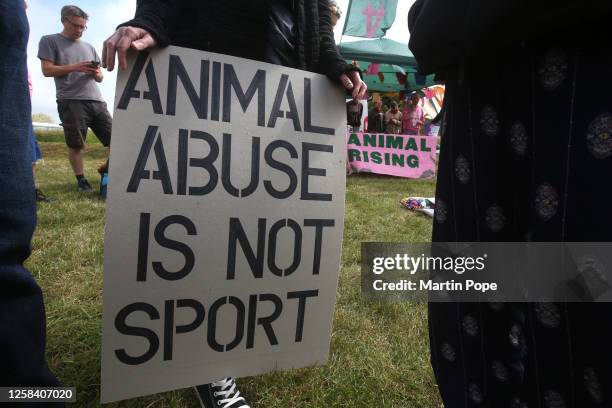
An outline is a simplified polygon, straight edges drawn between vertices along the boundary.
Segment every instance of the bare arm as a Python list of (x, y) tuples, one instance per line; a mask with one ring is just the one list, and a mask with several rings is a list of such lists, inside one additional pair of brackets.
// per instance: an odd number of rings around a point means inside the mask
[(102, 69), (98, 67), (94, 76), (95, 81), (99, 83), (101, 83), (102, 82), (104, 77), (103, 76)]
[(101, 82), (102, 78), (101, 70), (99, 73), (100, 80), (98, 81), (98, 71), (99, 69), (91, 67), (91, 61), (84, 61), (79, 63), (66, 65), (57, 65), (49, 60), (41, 59), (41, 64), (42, 72), (45, 77), (61, 77), (73, 72), (81, 72), (93, 75), (96, 77), (96, 81), (100, 82)]

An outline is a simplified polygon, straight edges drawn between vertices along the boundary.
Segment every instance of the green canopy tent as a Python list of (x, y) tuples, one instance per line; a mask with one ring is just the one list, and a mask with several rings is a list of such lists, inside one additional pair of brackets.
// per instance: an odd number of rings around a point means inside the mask
[[(416, 70), (416, 61), (406, 44), (384, 38), (373, 40), (368, 40), (340, 43), (339, 48), (341, 55), (350, 62), (356, 60), (364, 73), (363, 77), (370, 91), (379, 92), (389, 92), (414, 91), (435, 84), (433, 75), (425, 76), (418, 74)], [(375, 74), (368, 74), (368, 68), (370, 64), (380, 64)]]
[(393, 64), (416, 67), (416, 60), (408, 48), (407, 44), (395, 41), (385, 38), (380, 38), (373, 40), (365, 40), (340, 43), (339, 45), (340, 53), (345, 59), (369, 61), (384, 64)]
[(357, 61), (358, 65), (362, 71), (364, 81), (367, 85), (369, 91), (386, 93), (391, 92), (408, 92), (421, 89), (435, 84), (433, 76), (425, 76), (418, 74), (414, 68), (407, 66), (403, 66), (391, 64), (379, 64), (377, 68), (374, 63), (363, 61)]

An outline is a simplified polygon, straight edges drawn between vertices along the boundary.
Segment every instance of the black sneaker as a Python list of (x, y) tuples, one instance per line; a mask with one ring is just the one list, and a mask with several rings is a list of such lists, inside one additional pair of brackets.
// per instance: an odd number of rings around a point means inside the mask
[(52, 202), (56, 200), (46, 195), (39, 189), (35, 189), (36, 197), (36, 201), (39, 202)]
[(240, 396), (240, 393), (233, 378), (229, 377), (209, 384), (206, 384), (194, 387), (195, 390), (202, 407), (207, 408), (250, 408), (244, 397)]
[(90, 192), (93, 190), (87, 179), (83, 178), (79, 180), (77, 184), (77, 188), (79, 192)]

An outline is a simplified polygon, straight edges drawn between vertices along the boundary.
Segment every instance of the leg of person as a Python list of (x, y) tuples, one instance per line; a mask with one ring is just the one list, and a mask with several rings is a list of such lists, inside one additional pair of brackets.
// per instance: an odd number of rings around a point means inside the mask
[[(110, 146), (112, 126), (112, 118), (109, 113), (105, 102), (94, 102), (91, 104), (92, 108), (92, 119), (90, 126), (93, 132), (103, 145), (108, 148)], [(104, 173), (108, 173), (108, 158), (105, 163), (99, 166), (98, 171), (102, 176)]]
[[(0, 110), (3, 114), (0, 119), (0, 194), (0, 382), (1, 386), (59, 386), (58, 382), (47, 366), (45, 359), (45, 313), (41, 290), (28, 270), (23, 267), (23, 263), (30, 253), (30, 242), (36, 223), (36, 214), (34, 188), (31, 166), (32, 161), (28, 146), (28, 123), (31, 109), (27, 85), (26, 51), (28, 32), (27, 20), (21, 0), (9, 0), (0, 2), (0, 59), (11, 64), (0, 64), (0, 87), (3, 96), (0, 100)], [(33, 406), (26, 403), (20, 406)]]
[(80, 192), (89, 192), (93, 189), (84, 175), (84, 148), (75, 148), (69, 147), (69, 159), (74, 172), (75, 176), (77, 180), (77, 190)]
[[(33, 127), (31, 122), (29, 122), (29, 136), (30, 146), (32, 158), (32, 171), (35, 179), (37, 161), (42, 160), (42, 155), (35, 136)], [(43, 193), (40, 189), (36, 187), (35, 189), (36, 199), (37, 202), (51, 202), (55, 200), (49, 197)]]
[(93, 190), (84, 175), (84, 170), (83, 161), (86, 135), (87, 133), (87, 124), (83, 107), (84, 101), (63, 100), (58, 102), (58, 113), (64, 129), (65, 140), (69, 150), (69, 160), (77, 181), (77, 187), (79, 192), (87, 192)]
[(82, 176), (84, 173), (84, 167), (83, 163), (84, 149), (80, 148), (69, 147), (69, 160), (72, 168), (75, 175), (81, 174)]
[(211, 383), (194, 387), (202, 408), (250, 408), (247, 402), (237, 389), (237, 386), (234, 379), (229, 377)]

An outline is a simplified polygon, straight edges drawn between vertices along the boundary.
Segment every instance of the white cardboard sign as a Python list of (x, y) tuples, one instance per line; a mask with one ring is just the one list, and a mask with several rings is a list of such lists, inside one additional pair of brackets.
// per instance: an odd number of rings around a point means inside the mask
[(239, 58), (176, 47), (130, 56), (128, 69), (118, 75), (111, 150), (105, 246), (103, 313), (102, 381), (101, 402), (108, 402), (207, 383), (228, 376), (244, 376), (326, 363), (328, 355), (340, 260), (343, 225), (345, 181), (345, 107), (342, 92), (322, 75)]

